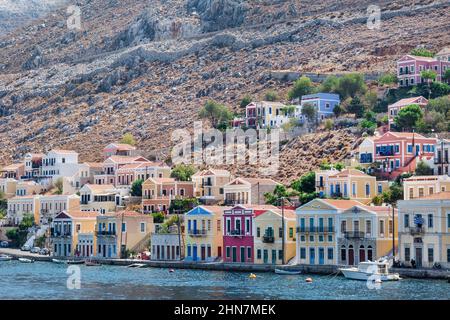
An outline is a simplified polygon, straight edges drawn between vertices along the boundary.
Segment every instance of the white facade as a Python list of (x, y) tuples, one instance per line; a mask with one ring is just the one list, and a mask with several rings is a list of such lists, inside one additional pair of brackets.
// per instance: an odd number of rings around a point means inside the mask
[(52, 150), (43, 157), (42, 162), (42, 168), (41, 173), (43, 176), (50, 177), (54, 179), (61, 177), (73, 177), (79, 170), (80, 166), (78, 163), (78, 153), (68, 150)]

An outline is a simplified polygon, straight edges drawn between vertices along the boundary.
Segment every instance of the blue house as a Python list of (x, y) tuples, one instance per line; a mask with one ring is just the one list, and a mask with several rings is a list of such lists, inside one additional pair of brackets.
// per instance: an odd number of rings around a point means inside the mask
[(317, 94), (304, 95), (301, 99), (301, 107), (299, 116), (300, 120), (304, 120), (301, 114), (301, 110), (305, 104), (311, 104), (316, 107), (319, 121), (320, 121), (326, 118), (334, 116), (333, 110), (336, 106), (340, 104), (340, 98), (338, 94), (326, 93), (315, 93)]

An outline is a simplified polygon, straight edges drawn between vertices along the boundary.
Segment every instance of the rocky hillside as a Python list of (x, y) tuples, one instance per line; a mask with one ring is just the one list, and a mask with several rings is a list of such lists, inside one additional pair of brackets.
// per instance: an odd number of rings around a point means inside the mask
[[(82, 30), (69, 30), (66, 25), (67, 14), (65, 8), (53, 12), (44, 18), (19, 28), (0, 40), (0, 163), (6, 163), (28, 151), (44, 151), (53, 147), (72, 148), (83, 154), (83, 160), (94, 160), (100, 158), (100, 147), (129, 131), (135, 136), (141, 149), (165, 155), (170, 147), (169, 135), (174, 128), (191, 128), (199, 110), (208, 98), (220, 101), (237, 111), (240, 98), (248, 93), (257, 98), (270, 88), (284, 93), (291, 84), (270, 79), (268, 70), (290, 69), (310, 72), (383, 71), (392, 70), (398, 57), (420, 44), (436, 51), (450, 44), (450, 6), (448, 1), (413, 0), (409, 1), (329, 0), (320, 1), (306, 0), (88, 0), (78, 0), (81, 10)], [(367, 6), (378, 3), (382, 10), (381, 30), (367, 29)], [(348, 145), (354, 143), (354, 137), (347, 137)], [(286, 166), (290, 165), (286, 155)]]

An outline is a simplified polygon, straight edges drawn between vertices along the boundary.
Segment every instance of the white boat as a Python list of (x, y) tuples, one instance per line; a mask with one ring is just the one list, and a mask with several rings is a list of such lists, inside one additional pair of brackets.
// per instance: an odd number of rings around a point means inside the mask
[(277, 274), (284, 275), (297, 275), (301, 274), (301, 271), (287, 270), (279, 269), (275, 269), (275, 271), (273, 271)]
[(2, 254), (1, 256), (0, 254), (0, 261), (8, 261), (12, 260), (12, 257), (7, 255)]
[(34, 261), (33, 259), (23, 258), (19, 258), (18, 260), (23, 263), (33, 263)]
[(346, 278), (356, 280), (372, 281), (376, 282), (383, 281), (395, 281), (401, 279), (398, 273), (389, 273), (389, 262), (386, 260), (382, 260), (373, 262), (370, 261), (358, 263), (358, 267), (340, 268), (339, 270), (343, 273)]
[(135, 263), (137, 264), (133, 264), (126, 266), (129, 268), (141, 268), (146, 266), (147, 265), (143, 264)]
[(52, 262), (59, 264), (67, 264), (67, 261), (65, 260), (56, 259), (52, 259)]

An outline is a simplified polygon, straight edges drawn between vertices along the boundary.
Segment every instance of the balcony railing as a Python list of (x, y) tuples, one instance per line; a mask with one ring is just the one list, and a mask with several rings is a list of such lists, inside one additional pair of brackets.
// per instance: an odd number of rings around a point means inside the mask
[(379, 151), (377, 154), (377, 156), (394, 156), (395, 154), (395, 152), (391, 151)]
[(366, 236), (365, 232), (359, 231), (347, 231), (345, 232), (344, 233), (344, 238), (349, 239), (362, 239), (366, 237)]
[(410, 227), (409, 229), (409, 233), (412, 235), (420, 235), (425, 233), (425, 228), (423, 227)]
[(329, 226), (331, 227), (307, 227), (301, 228), (303, 227), (297, 227), (297, 233), (307, 233), (305, 234), (312, 233), (334, 233), (335, 231), (333, 226)]
[(316, 188), (324, 188), (325, 186), (323, 182), (316, 182)]
[(447, 164), (449, 163), (449, 159), (447, 158), (444, 159), (440, 158), (435, 158), (434, 160), (434, 164)]
[(191, 229), (187, 231), (190, 236), (198, 236), (196, 237), (206, 236), (207, 232), (207, 230), (205, 229)]
[(231, 230), (227, 232), (227, 235), (232, 236), (243, 236), (245, 235), (245, 231), (243, 230)]
[(116, 236), (116, 231), (97, 231), (95, 232), (96, 236)]
[(213, 185), (211, 181), (207, 182), (209, 181), (204, 181), (202, 184), (202, 186), (205, 186), (203, 187), (208, 186), (209, 187)]
[(274, 236), (272, 235), (264, 235), (263, 238), (263, 242), (266, 243), (274, 243)]
[(51, 237), (55, 237), (53, 238), (60, 237), (72, 237), (71, 232), (64, 232), (52, 231), (51, 233)]

